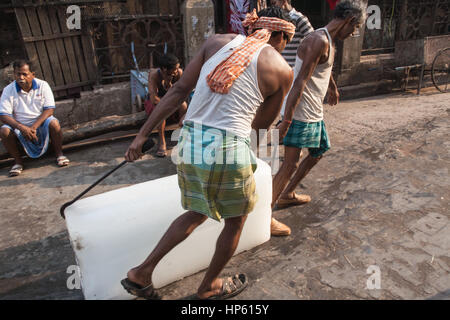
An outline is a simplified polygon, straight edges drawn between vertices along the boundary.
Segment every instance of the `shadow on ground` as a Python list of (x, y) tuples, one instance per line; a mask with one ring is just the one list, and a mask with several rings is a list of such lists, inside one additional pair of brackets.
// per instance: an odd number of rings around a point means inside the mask
[(67, 286), (67, 281), (71, 274), (67, 272), (69, 266), (76, 265), (75, 257), (67, 233), (62, 231), (62, 233), (20, 246), (8, 248), (0, 252), (0, 261), (2, 261), (0, 268), (0, 300), (14, 300), (71, 299), (84, 299), (81, 290), (69, 290)]

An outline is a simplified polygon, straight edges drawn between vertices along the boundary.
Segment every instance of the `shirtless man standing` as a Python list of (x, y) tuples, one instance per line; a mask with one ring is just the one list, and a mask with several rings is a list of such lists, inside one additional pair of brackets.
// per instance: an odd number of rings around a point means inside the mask
[[(153, 68), (149, 70), (148, 82), (149, 98), (150, 103), (146, 105), (146, 111), (149, 115), (162, 98), (167, 92), (181, 77), (183, 72), (177, 57), (171, 54), (166, 54), (158, 59), (158, 64), (159, 68)], [(159, 138), (158, 143), (158, 148), (156, 156), (161, 157), (167, 156), (165, 136), (165, 129), (166, 121), (164, 120), (158, 128), (158, 134)], [(184, 100), (179, 106), (178, 110), (168, 119), (169, 121), (181, 124), (187, 109), (187, 104)]]

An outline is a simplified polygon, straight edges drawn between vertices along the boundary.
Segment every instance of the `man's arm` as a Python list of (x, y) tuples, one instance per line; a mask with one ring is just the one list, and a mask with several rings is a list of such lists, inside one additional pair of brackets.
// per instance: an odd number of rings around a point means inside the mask
[(286, 95), (288, 93), (293, 80), (293, 71), (287, 65), (285, 69), (280, 71), (277, 77), (279, 82), (277, 90), (271, 96), (266, 97), (264, 101), (259, 108), (252, 123), (252, 128), (256, 130), (263, 129), (268, 130), (278, 116), (283, 102)]
[(54, 111), (53, 107), (48, 109), (45, 109), (41, 114), (36, 120), (30, 128), (34, 130), (37, 130), (44, 122), (47, 118), (53, 115)]
[(152, 69), (149, 74), (148, 82), (149, 96), (149, 100), (155, 105), (157, 105), (160, 101), (160, 99), (157, 94), (158, 92), (158, 84), (157, 86), (158, 78), (158, 72), (155, 71), (155, 69)]
[(285, 111), (283, 121), (278, 128), (280, 131), (280, 138), (285, 136), (292, 120), (295, 109), (301, 99), (305, 86), (310, 79), (315, 69), (319, 63), (323, 55), (326, 54), (328, 45), (321, 37), (314, 37), (306, 40), (299, 47), (297, 54), (302, 58), (303, 62), (300, 72), (294, 81), (293, 86), (287, 98)]
[(42, 92), (44, 100), (44, 109), (40, 116), (39, 116), (30, 128), (34, 130), (34, 131), (42, 125), (47, 118), (53, 115), (55, 106), (56, 104), (55, 102), (53, 93), (48, 83), (44, 82), (42, 84)]
[(8, 125), (13, 128), (21, 131), (23, 136), (28, 140), (37, 140), (36, 131), (22, 124), (14, 119), (13, 114), (13, 105), (12, 98), (10, 94), (4, 90), (1, 97), (0, 102), (0, 121)]
[(340, 95), (335, 81), (333, 77), (333, 74), (331, 74), (330, 79), (328, 90), (327, 92), (328, 96), (328, 104), (332, 105), (331, 106), (335, 105), (339, 103), (339, 99)]
[(10, 126), (13, 128), (19, 129), (18, 127), (20, 124), (13, 117), (14, 110), (13, 105), (13, 100), (11, 92), (10, 92), (9, 88), (4, 89), (0, 98), (0, 120), (1, 122)]
[(6, 115), (0, 115), (0, 121), (6, 124), (15, 129), (16, 129), (20, 130), (22, 134), (27, 140), (32, 141), (32, 140), (37, 141), (37, 139), (36, 130), (26, 126), (15, 120), (12, 116)]

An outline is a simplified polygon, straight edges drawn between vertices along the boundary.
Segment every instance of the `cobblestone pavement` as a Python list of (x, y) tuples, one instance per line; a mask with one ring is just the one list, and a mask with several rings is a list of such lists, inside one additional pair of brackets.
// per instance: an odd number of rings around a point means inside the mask
[[(325, 121), (331, 138), (332, 148), (304, 180), (297, 191), (312, 195), (312, 202), (304, 206), (274, 211), (274, 216), (292, 228), (292, 235), (284, 238), (272, 238), (269, 242), (234, 257), (223, 273), (246, 272), (250, 278), (249, 286), (237, 299), (450, 299), (450, 264), (449, 183), (450, 148), (449, 133), (450, 95), (429, 92), (418, 96), (411, 94), (381, 96), (344, 102), (334, 107), (326, 106)], [(119, 141), (69, 152), (71, 166), (58, 169), (51, 156), (26, 163), (26, 169), (19, 178), (7, 178), (8, 167), (0, 169), (1, 210), (0, 221), (0, 299), (83, 299), (81, 290), (67, 290), (68, 266), (76, 264), (64, 223), (58, 212), (60, 206), (74, 197), (109, 169), (119, 163), (130, 141)], [(167, 159), (158, 159), (149, 154), (144, 160), (121, 169), (91, 192), (95, 194), (176, 173), (175, 166)], [(159, 289), (165, 299), (176, 299), (194, 293), (204, 271)], [(368, 269), (379, 271), (379, 283), (369, 281)]]

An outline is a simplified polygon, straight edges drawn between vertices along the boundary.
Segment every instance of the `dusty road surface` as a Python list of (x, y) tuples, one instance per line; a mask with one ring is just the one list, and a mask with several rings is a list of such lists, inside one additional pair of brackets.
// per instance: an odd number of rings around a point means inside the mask
[[(292, 227), (292, 235), (284, 238), (273, 238), (267, 243), (234, 257), (223, 273), (246, 272), (250, 278), (250, 285), (237, 299), (450, 299), (450, 186), (450, 143), (449, 139), (450, 95), (431, 92), (418, 96), (411, 94), (381, 96), (344, 102), (334, 107), (326, 106), (325, 119), (333, 147), (296, 190), (311, 195), (313, 200), (305, 206), (275, 211), (273, 216)], [(81, 290), (69, 290), (66, 285), (68, 267), (75, 264), (74, 254), (69, 241), (65, 225), (58, 212), (60, 206), (73, 198), (104, 173), (119, 163), (130, 139), (73, 151), (67, 154), (72, 162), (69, 167), (58, 169), (52, 157), (26, 162), (26, 169), (19, 178), (7, 178), (8, 167), (0, 169), (0, 226), (0, 299), (83, 299)], [(93, 190), (95, 194), (176, 173), (170, 159), (157, 159), (148, 154), (141, 162), (124, 167)], [(194, 293), (204, 273), (200, 272), (161, 289), (164, 299), (176, 299)], [(375, 273), (368, 283), (370, 269)]]

